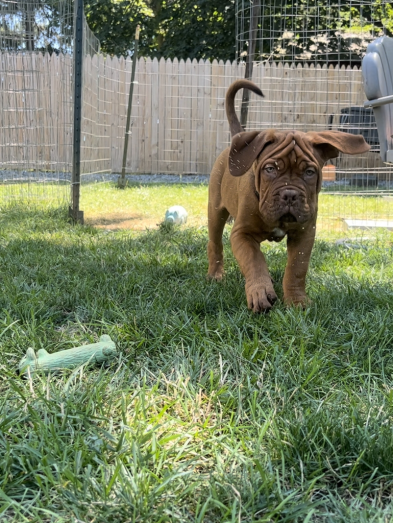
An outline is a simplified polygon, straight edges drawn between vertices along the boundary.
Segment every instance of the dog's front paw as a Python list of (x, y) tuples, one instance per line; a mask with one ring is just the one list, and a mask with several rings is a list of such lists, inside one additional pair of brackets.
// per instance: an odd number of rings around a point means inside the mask
[(209, 280), (214, 280), (218, 282), (221, 282), (223, 278), (224, 274), (222, 273), (218, 273), (212, 274), (208, 273), (206, 277), (208, 281)]
[(276, 301), (277, 300), (277, 296), (272, 286), (273, 285), (264, 285), (260, 283), (252, 283), (250, 284), (246, 284), (246, 292), (248, 307), (250, 309), (255, 313), (265, 312), (269, 312)]
[(222, 281), (224, 274), (223, 264), (217, 264), (216, 267), (211, 268), (210, 267), (207, 275), (207, 279), (209, 280)]
[(300, 307), (304, 309), (308, 307), (312, 304), (312, 302), (309, 297), (305, 294), (295, 294), (291, 295), (284, 295), (284, 302), (286, 306), (296, 306)]

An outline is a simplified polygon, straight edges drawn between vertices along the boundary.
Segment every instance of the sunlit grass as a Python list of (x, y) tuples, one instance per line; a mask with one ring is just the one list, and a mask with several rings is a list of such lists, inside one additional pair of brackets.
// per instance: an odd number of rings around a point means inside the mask
[[(131, 184), (123, 190), (117, 188), (115, 183), (82, 184), (81, 191), (81, 208), (84, 212), (85, 222), (98, 228), (133, 230), (157, 229), (164, 218), (166, 210), (173, 205), (182, 205), (188, 212), (187, 227), (207, 227), (207, 217), (208, 186), (204, 184)], [(347, 230), (344, 220), (349, 218), (356, 219), (379, 220), (385, 219), (393, 220), (393, 196), (375, 196), (333, 195), (322, 191), (319, 197), (319, 209), (317, 233), (320, 238), (334, 238), (342, 236), (370, 236), (384, 231)], [(18, 201), (21, 196), (25, 199), (27, 205), (32, 202), (45, 208), (56, 206), (61, 202), (68, 204), (70, 195), (69, 187), (65, 186), (27, 184), (27, 185), (16, 184), (12, 186), (0, 186), (0, 201), (3, 196), (3, 205)]]
[[(82, 187), (82, 196), (81, 205), (84, 210), (87, 223), (100, 227), (143, 230), (147, 228), (156, 228), (163, 220), (167, 209), (172, 205), (181, 205), (186, 208), (189, 215), (188, 226), (207, 226), (207, 212), (208, 190), (207, 185), (132, 185), (123, 190), (117, 189), (114, 184), (97, 184)], [(393, 219), (393, 198), (373, 196), (329, 195), (322, 192), (319, 198), (319, 209), (318, 232), (320, 236), (326, 237), (332, 234), (347, 233), (344, 218), (377, 219)]]
[(96, 184), (82, 186), (81, 208), (85, 211), (86, 222), (100, 227), (132, 229), (143, 230), (147, 228), (156, 228), (164, 219), (166, 210), (173, 205), (182, 205), (188, 212), (188, 226), (196, 226), (207, 225), (207, 185), (203, 184), (193, 185), (189, 184), (151, 185), (131, 185), (123, 189), (119, 189), (113, 184)]
[(43, 206), (65, 204), (69, 202), (71, 193), (69, 184), (54, 184), (33, 182), (31, 183), (24, 183), (0, 184), (0, 206), (6, 206), (14, 203), (19, 204), (22, 202), (28, 204), (33, 202), (38, 205), (42, 204)]

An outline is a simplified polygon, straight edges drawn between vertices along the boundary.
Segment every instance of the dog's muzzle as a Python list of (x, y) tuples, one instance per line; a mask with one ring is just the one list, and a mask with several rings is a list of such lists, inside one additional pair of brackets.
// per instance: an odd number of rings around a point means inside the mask
[(305, 221), (309, 218), (310, 209), (305, 194), (300, 190), (295, 187), (291, 187), (289, 188), (285, 187), (276, 193), (275, 203), (276, 213), (276, 217), (279, 221), (282, 224), (301, 223)]

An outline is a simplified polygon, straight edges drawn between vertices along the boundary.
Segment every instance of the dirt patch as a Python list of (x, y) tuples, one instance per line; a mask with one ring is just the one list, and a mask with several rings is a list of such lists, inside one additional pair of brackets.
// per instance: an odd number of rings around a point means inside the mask
[(110, 213), (103, 216), (90, 216), (86, 217), (85, 223), (97, 228), (109, 230), (122, 230), (126, 229), (131, 230), (136, 230), (157, 229), (161, 219), (157, 217), (144, 216), (143, 214), (117, 213)]
[[(85, 216), (85, 224), (102, 229), (115, 231), (116, 230), (130, 230), (143, 231), (147, 229), (158, 229), (159, 225), (163, 222), (163, 216), (161, 215), (154, 216), (136, 213), (117, 212), (119, 213), (110, 213), (103, 215), (89, 215)], [(203, 214), (189, 217), (187, 222), (186, 227), (199, 227), (207, 225), (207, 216)]]

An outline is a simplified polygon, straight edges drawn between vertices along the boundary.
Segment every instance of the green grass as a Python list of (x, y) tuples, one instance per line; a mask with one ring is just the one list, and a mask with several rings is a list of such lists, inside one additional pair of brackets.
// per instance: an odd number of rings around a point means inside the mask
[[(207, 223), (207, 211), (208, 189), (207, 184), (166, 184), (144, 185), (133, 182), (130, 176), (129, 185), (125, 190), (119, 190), (114, 183), (83, 184), (81, 190), (81, 208), (84, 212), (86, 223), (95, 227), (112, 230), (125, 229), (137, 230), (156, 229), (163, 220), (167, 209), (172, 205), (183, 205), (189, 213), (188, 225), (194, 227), (205, 227)], [(318, 235), (322, 238), (330, 239), (339, 237), (343, 234), (357, 237), (361, 235), (371, 236), (372, 232), (346, 231), (344, 219), (348, 218), (367, 219), (393, 219), (393, 196), (387, 194), (373, 195), (354, 195), (352, 190), (348, 189), (347, 194), (333, 195), (327, 190), (323, 190), (319, 197)], [(65, 202), (69, 196), (69, 187), (46, 184), (15, 184), (0, 186), (0, 201), (19, 201), (23, 198), (27, 201), (34, 199), (38, 202), (44, 202), (52, 198), (53, 203)]]
[[(152, 522), (222, 522), (393, 522), (393, 256), (391, 236), (360, 242), (349, 248), (322, 240), (316, 242), (308, 279), (308, 292), (314, 303), (308, 310), (286, 309), (280, 302), (269, 315), (255, 316), (247, 310), (243, 279), (231, 253), (227, 230), (225, 234), (226, 278), (222, 285), (205, 280), (207, 230), (203, 227), (161, 229), (143, 232), (105, 230), (68, 225), (65, 210), (18, 205), (0, 213), (0, 367), (3, 377), (0, 384), (0, 522)], [(116, 341), (120, 356), (107, 367), (83, 368), (77, 371), (25, 380), (15, 374), (18, 363), (29, 346), (51, 352), (95, 341), (106, 332)], [(280, 298), (286, 245), (268, 244), (263, 247)]]
[(23, 202), (28, 203), (34, 201), (45, 206), (48, 201), (58, 205), (64, 205), (70, 200), (70, 187), (69, 183), (44, 183), (32, 182), (30, 183), (0, 183), (0, 201), (2, 205), (6, 204), (10, 204)]
[[(157, 185), (151, 186), (131, 185), (123, 191), (118, 189), (112, 184), (97, 184), (82, 187), (82, 194), (81, 207), (84, 211), (87, 223), (96, 226), (113, 230), (118, 228), (140, 230), (156, 228), (163, 219), (167, 208), (174, 204), (183, 205), (189, 213), (188, 225), (199, 227), (207, 225), (207, 206), (208, 192), (207, 185)], [(320, 237), (328, 238), (337, 237), (343, 234), (355, 236), (359, 236), (359, 230), (354, 232), (345, 230), (344, 218), (383, 219), (393, 219), (393, 198), (362, 196), (348, 194), (340, 196), (322, 192), (319, 199), (319, 209), (318, 232)]]
[(82, 187), (81, 207), (84, 211), (87, 223), (97, 227), (113, 229), (119, 228), (123, 229), (144, 230), (158, 227), (159, 223), (163, 221), (167, 209), (173, 205), (183, 205), (189, 214), (188, 221), (189, 226), (197, 227), (207, 225), (207, 206), (208, 188), (206, 184), (177, 184), (165, 185), (161, 184), (149, 185), (132, 184), (123, 190), (118, 189), (114, 184), (97, 184)]

